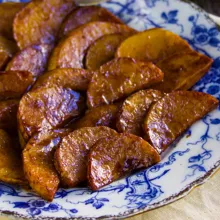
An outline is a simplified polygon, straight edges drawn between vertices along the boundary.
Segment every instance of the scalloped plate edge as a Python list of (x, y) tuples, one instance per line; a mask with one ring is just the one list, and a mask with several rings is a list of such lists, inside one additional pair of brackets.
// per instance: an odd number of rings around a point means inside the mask
[[(117, 217), (121, 219), (121, 218), (130, 217), (148, 211), (159, 208), (163, 206), (167, 205), (185, 197), (186, 196), (195, 188), (203, 184), (207, 181), (215, 174), (219, 171), (220, 171), (220, 159), (204, 176), (199, 178), (190, 184), (178, 193), (173, 195), (168, 198), (165, 199), (160, 202), (148, 206), (142, 209), (137, 210), (137, 209), (132, 210), (121, 214), (122, 216)], [(109, 219), (110, 219), (110, 217), (106, 218)], [(114, 217), (113, 215), (112, 217)], [(99, 219), (98, 217), (97, 219)]]
[[(153, 210), (164, 206), (174, 202), (185, 197), (187, 195), (195, 188), (203, 184), (208, 180), (216, 173), (220, 170), (220, 159), (205, 175), (201, 177), (194, 181), (178, 193), (171, 196), (159, 202), (152, 205), (149, 205), (144, 208), (139, 209), (135, 209), (121, 213), (117, 215), (112, 215), (97, 217), (89, 217), (87, 218), (81, 217), (71, 218), (73, 217), (67, 218), (69, 217), (65, 218), (41, 217), (32, 217), (32, 219), (45, 220), (53, 220), (78, 219), (84, 220), (101, 219), (113, 219), (117, 217), (117, 219), (121, 219), (129, 217), (143, 213), (147, 211)], [(27, 216), (21, 215), (16, 212), (13, 212), (5, 210), (0, 210), (0, 214), (23, 219), (31, 219)]]
[(210, 18), (216, 23), (219, 25), (220, 25), (220, 17), (217, 16), (212, 14), (209, 14)]
[(203, 13), (207, 20), (208, 20), (215, 24), (220, 31), (220, 24), (215, 21), (217, 20), (213, 19), (213, 18), (211, 14), (210, 14), (198, 5), (196, 3), (192, 2), (189, 0), (178, 0), (185, 3), (189, 5), (193, 8), (201, 13)]

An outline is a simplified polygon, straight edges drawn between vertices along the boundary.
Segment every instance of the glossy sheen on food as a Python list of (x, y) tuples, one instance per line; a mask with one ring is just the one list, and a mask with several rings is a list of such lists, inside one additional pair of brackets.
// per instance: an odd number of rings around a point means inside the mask
[(83, 182), (86, 181), (87, 173), (87, 160), (88, 160), (87, 156), (91, 147), (96, 143), (99, 139), (107, 137), (113, 137), (117, 135), (117, 132), (109, 128), (99, 126), (101, 127), (90, 127), (82, 128), (71, 133), (63, 139), (60, 145), (57, 149), (55, 153), (55, 166), (61, 177), (63, 185), (71, 187), (74, 187)]
[(63, 69), (56, 69), (48, 72), (39, 77), (37, 81), (33, 87), (33, 89), (41, 87), (50, 87), (54, 85), (62, 86), (63, 87), (70, 88), (77, 91), (86, 91), (88, 87), (88, 85), (93, 75), (93, 72), (82, 69), (81, 69), (61, 68)]
[(71, 127), (75, 129), (76, 129), (84, 127), (106, 126), (107, 127), (115, 128), (115, 123), (117, 115), (119, 108), (117, 105), (113, 104), (109, 105), (105, 105), (97, 107), (87, 111), (84, 117), (83, 117), (75, 122), (72, 123)]
[(84, 109), (84, 100), (80, 93), (74, 91), (68, 88), (56, 87), (52, 87), (48, 88), (40, 88), (29, 92), (23, 96), (20, 102), (18, 112), (18, 123), (20, 132), (23, 138), (27, 142), (30, 137), (39, 132), (43, 131), (62, 127), (73, 118), (81, 114)]
[(154, 105), (150, 110), (147, 115), (144, 124), (144, 129), (146, 134), (153, 145), (158, 152), (161, 153), (171, 144), (175, 141), (175, 139), (179, 136), (186, 130), (195, 122), (200, 119), (208, 113), (218, 106), (218, 100), (208, 94), (203, 93), (194, 91), (176, 91), (168, 94)]
[(94, 74), (89, 86), (87, 93), (87, 103), (89, 108), (97, 107), (97, 106), (111, 103), (127, 96), (136, 91), (147, 88), (163, 80), (163, 75), (162, 71), (153, 64), (149, 62), (145, 62), (137, 61), (131, 58), (117, 58), (104, 65)]
[(9, 2), (5, 2), (0, 4), (0, 35), (1, 35), (9, 39), (13, 40), (13, 33), (12, 26), (14, 18), (17, 12), (21, 10), (25, 5), (24, 3)]
[(63, 37), (70, 33), (73, 30), (86, 23), (96, 21), (102, 21), (116, 23), (122, 23), (122, 21), (107, 10), (98, 6), (88, 6), (84, 7), (79, 7), (74, 10), (67, 16), (62, 25), (60, 29), (60, 37)]
[(36, 192), (43, 198), (48, 201), (52, 201), (57, 190), (60, 182), (58, 174), (54, 166), (54, 153), (56, 148), (60, 143), (63, 137), (67, 135), (70, 131), (66, 129), (61, 129), (59, 130), (54, 130), (40, 133), (32, 137), (27, 144), (23, 152), (23, 159), (24, 169), (25, 175), (32, 189)]
[(9, 99), (13, 99), (20, 98), (30, 87), (33, 84), (34, 80), (31, 73), (26, 71), (6, 71), (4, 72), (0, 72), (0, 100)]
[(4, 101), (0, 101), (0, 129), (4, 129), (5, 130), (13, 131), (17, 130), (17, 113), (19, 102), (19, 100), (8, 100)]
[(124, 102), (119, 112), (116, 125), (119, 132), (124, 132), (134, 134), (138, 136), (143, 136), (143, 130), (142, 126), (144, 122), (145, 118), (146, 115), (151, 105), (163, 97), (163, 95), (160, 91), (156, 90), (148, 89), (150, 90), (142, 90), (128, 97)]
[(86, 57), (86, 61), (85, 62), (86, 68), (92, 70), (96, 70), (100, 68), (100, 66), (101, 66), (111, 60), (115, 57), (115, 53), (118, 47), (121, 43), (123, 41), (132, 34), (130, 33), (126, 34), (116, 34), (106, 35), (102, 37), (93, 43), (88, 50)]
[(18, 49), (14, 41), (6, 39), (5, 37), (1, 36), (0, 37), (0, 70), (3, 70), (7, 63), (10, 59), (17, 51)]
[(32, 45), (18, 52), (8, 64), (6, 70), (19, 70), (28, 71), (32, 73), (35, 78), (42, 74), (46, 69), (49, 56), (54, 46), (45, 44), (41, 44), (39, 45)]
[(118, 49), (116, 55), (118, 57), (131, 57), (139, 60), (157, 62), (172, 55), (185, 51), (191, 51), (189, 44), (183, 39), (177, 35), (169, 31), (162, 29), (157, 28), (153, 29), (150, 29), (142, 32), (130, 37), (123, 42)]
[(203, 77), (205, 73), (207, 73), (211, 66), (213, 62), (214, 61), (210, 58), (202, 54), (200, 54), (194, 51), (191, 52), (176, 54), (172, 56), (157, 63), (157, 65), (164, 73), (164, 80), (163, 82), (158, 84), (158, 85), (153, 86), (153, 88), (166, 92), (170, 92), (174, 90), (187, 90), (191, 88), (199, 79)]
[(120, 178), (134, 170), (148, 167), (154, 165), (160, 161), (160, 157), (156, 150), (147, 142), (141, 138), (137, 136), (130, 134), (121, 134), (116, 137), (110, 137), (104, 138), (100, 140), (94, 145), (90, 151), (89, 155), (88, 166), (88, 175), (89, 185), (93, 190), (97, 190), (106, 185)]
[(12, 139), (5, 131), (0, 129), (0, 181), (2, 181), (11, 184), (27, 185), (27, 182), (24, 176), (22, 161), (21, 154), (16, 148), (16, 143), (14, 143)]
[(48, 70), (52, 70), (58, 68), (84, 68), (83, 61), (86, 53), (89, 46), (93, 44), (97, 39), (105, 35), (117, 33), (135, 33), (136, 31), (125, 25), (113, 23), (103, 22), (90, 22), (90, 23), (83, 25), (75, 30), (71, 31), (67, 37), (61, 41), (59, 43), (55, 48), (50, 59)]
[(13, 26), (14, 36), (20, 49), (23, 49), (30, 45), (42, 43), (45, 44), (50, 44), (55, 42), (60, 26), (66, 16), (75, 7), (74, 0), (33, 0), (25, 6), (16, 16), (14, 20)]

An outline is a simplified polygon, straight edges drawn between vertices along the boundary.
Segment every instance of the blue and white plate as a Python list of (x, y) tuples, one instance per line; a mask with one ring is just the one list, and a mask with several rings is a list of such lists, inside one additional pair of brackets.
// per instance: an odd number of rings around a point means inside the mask
[[(31, 219), (36, 218), (44, 219), (45, 218), (100, 218), (125, 217), (156, 208), (174, 201), (188, 194), (192, 188), (202, 183), (216, 171), (220, 164), (220, 106), (218, 109), (212, 112), (191, 127), (176, 145), (171, 147), (169, 151), (164, 154), (161, 163), (150, 168), (136, 173), (112, 184), (105, 187), (97, 192), (92, 192), (86, 188), (60, 189), (52, 203), (48, 203), (44, 201), (35, 194), (13, 186), (2, 183), (0, 183), (0, 210), (1, 212)], [(189, 42), (194, 49), (213, 58), (214, 62), (212, 68), (206, 76), (195, 85), (193, 89), (211, 94), (219, 99), (220, 97), (220, 33), (214, 22), (210, 20), (207, 14), (193, 4), (178, 0), (113, 0), (107, 3), (103, 3), (102, 6), (107, 8), (124, 20), (129, 25), (139, 30), (143, 30), (155, 27), (162, 27), (172, 31), (180, 35)]]

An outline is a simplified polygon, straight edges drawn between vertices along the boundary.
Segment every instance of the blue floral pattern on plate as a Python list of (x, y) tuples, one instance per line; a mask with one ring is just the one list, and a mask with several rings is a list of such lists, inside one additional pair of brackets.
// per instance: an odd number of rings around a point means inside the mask
[[(181, 139), (171, 146), (169, 150), (162, 157), (162, 162), (146, 170), (143, 170), (111, 184), (96, 192), (93, 192), (86, 188), (60, 189), (57, 193), (53, 202), (49, 203), (45, 202), (34, 193), (4, 183), (0, 183), (0, 212), (11, 212), (15, 215), (31, 218), (82, 218), (112, 216), (125, 216), (134, 214), (157, 207), (161, 206), (184, 196), (195, 186), (201, 183), (215, 171), (220, 166), (220, 107), (193, 125)], [(149, 29), (155, 27), (161, 27), (172, 31), (180, 35), (190, 43), (193, 48), (213, 58), (214, 62), (211, 69), (193, 88), (195, 90), (206, 92), (220, 99), (220, 33), (214, 23), (208, 18), (206, 13), (197, 8), (197, 7), (178, 0), (112, 0), (101, 5), (107, 8), (117, 15), (129, 25), (139, 30)]]

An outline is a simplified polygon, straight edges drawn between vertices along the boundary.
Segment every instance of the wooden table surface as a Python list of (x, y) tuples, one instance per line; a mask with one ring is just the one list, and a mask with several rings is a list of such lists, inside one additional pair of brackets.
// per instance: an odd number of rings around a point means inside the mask
[(192, 0), (193, 2), (197, 4), (210, 13), (214, 14), (215, 15), (220, 16), (220, 0)]

